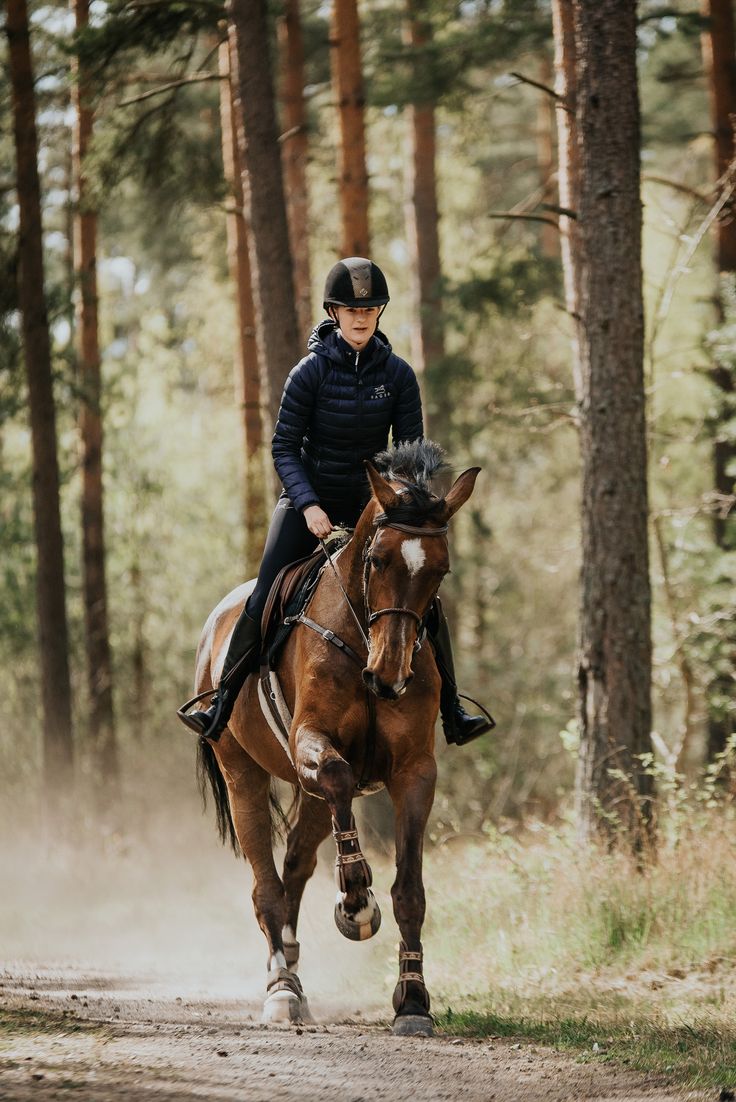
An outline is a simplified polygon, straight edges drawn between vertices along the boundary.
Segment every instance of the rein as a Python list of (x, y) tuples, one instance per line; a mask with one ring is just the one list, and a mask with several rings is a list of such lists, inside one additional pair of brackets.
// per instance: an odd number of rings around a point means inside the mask
[[(363, 629), (361, 622), (354, 609), (334, 563), (327, 549), (324, 539), (320, 539), (320, 543), (341, 590), (345, 601), (356, 623), (367, 652), (368, 653), (370, 649), (370, 643)], [(340, 640), (340, 644), (345, 648), (348, 646)]]

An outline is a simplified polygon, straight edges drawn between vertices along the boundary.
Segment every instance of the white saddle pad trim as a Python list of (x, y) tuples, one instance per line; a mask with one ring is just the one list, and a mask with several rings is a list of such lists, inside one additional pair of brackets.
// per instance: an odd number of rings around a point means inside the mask
[(284, 697), (277, 675), (273, 670), (269, 670), (269, 682), (272, 700), (275, 704), (281, 721), (281, 726), (278, 725), (265, 698), (263, 682), (259, 677), (258, 684), (258, 698), (264, 718), (293, 766), (294, 764), (289, 745), (288, 738), (293, 718)]

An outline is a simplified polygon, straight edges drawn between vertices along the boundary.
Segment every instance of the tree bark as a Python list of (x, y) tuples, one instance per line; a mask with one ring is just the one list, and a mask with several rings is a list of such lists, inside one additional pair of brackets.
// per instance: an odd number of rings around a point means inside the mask
[(552, 11), (555, 48), (555, 90), (557, 94), (556, 109), (558, 143), (558, 187), (560, 209), (570, 214), (559, 214), (559, 244), (563, 270), (566, 309), (572, 320), (573, 374), (576, 396), (580, 401), (581, 393), (579, 342), (578, 330), (579, 322), (576, 257), (577, 243), (577, 210), (579, 202), (579, 163), (576, 115), (577, 99), (576, 55), (573, 0), (552, 0)]
[(244, 207), (242, 175), (237, 146), (237, 131), (231, 73), (229, 41), (223, 41), (219, 48), (221, 128), (224, 174), (232, 195), (226, 217), (228, 263), (231, 280), (234, 288), (238, 330), (235, 361), (235, 383), (242, 411), (244, 447), (244, 500), (245, 566), (246, 578), (257, 574), (267, 526), (265, 462), (262, 401), (253, 294)]
[(338, 157), (339, 191), (342, 231), (341, 251), (343, 257), (356, 256), (368, 257), (370, 253), (368, 178), (367, 172), (364, 109), (365, 105), (360, 44), (360, 28), (357, 0), (333, 0), (332, 31), (331, 37), (332, 77), (339, 122), (339, 152)]
[[(434, 394), (433, 379), (445, 356), (444, 330), (442, 314), (439, 221), (436, 179), (436, 129), (435, 106), (433, 102), (417, 102), (408, 105), (409, 153), (407, 160), (407, 198), (405, 212), (413, 295), (412, 347), (413, 366), (419, 374), (426, 373), (429, 393)], [(407, 0), (404, 39), (412, 51), (415, 66), (421, 64), (423, 49), (431, 42), (432, 30), (428, 16), (426, 0)], [(428, 426), (439, 440), (447, 440), (449, 429), (445, 413), (445, 402), (434, 400), (428, 413)]]
[[(736, 121), (736, 51), (732, 0), (704, 0), (703, 11), (709, 22), (708, 30), (702, 37), (704, 60), (709, 79), (714, 145), (716, 179), (723, 182), (731, 170), (736, 149), (734, 145), (734, 125)], [(713, 520), (715, 541), (723, 550), (736, 548), (736, 526), (733, 519), (734, 495), (736, 491), (736, 480), (730, 471), (736, 460), (736, 444), (730, 439), (724, 423), (730, 421), (729, 408), (736, 388), (733, 368), (728, 364), (719, 363), (714, 366), (712, 376), (723, 397), (723, 417), (716, 422), (714, 436), (714, 477), (717, 500)], [(736, 273), (736, 213), (733, 202), (729, 202), (717, 223), (716, 263), (718, 274)], [(720, 324), (725, 320), (720, 288), (716, 296), (716, 308)]]
[(576, 788), (578, 819), (582, 839), (600, 835), (610, 842), (622, 839), (640, 850), (649, 836), (653, 782), (638, 756), (651, 753), (651, 660), (646, 431), (643, 368), (644, 327), (641, 272), (640, 130), (636, 62), (636, 0), (574, 0), (577, 151), (579, 162), (576, 242), (573, 256), (579, 325), (580, 427), (582, 463), (582, 570), (579, 667), (579, 714), (581, 739)]
[(299, 0), (286, 0), (284, 14), (279, 23), (279, 38), (282, 76), (281, 95), (284, 135), (282, 139), (282, 158), (287, 201), (290, 240), (294, 264), (297, 315), (300, 334), (305, 338), (312, 326), (311, 281), (309, 243), (309, 213), (307, 175), (308, 151), (308, 132), (304, 96), (304, 53)]
[[(703, 0), (702, 10), (708, 21), (708, 28), (702, 37), (704, 62), (709, 81), (712, 125), (714, 134), (715, 174), (721, 187), (733, 172), (733, 162), (735, 153), (734, 128), (736, 121), (736, 41), (732, 0)], [(713, 440), (713, 466), (715, 497), (713, 516), (713, 532), (716, 545), (724, 551), (736, 550), (736, 519), (734, 505), (736, 498), (736, 478), (733, 473), (736, 462), (736, 446), (728, 429), (735, 401), (736, 376), (732, 365), (726, 362), (713, 364), (711, 376), (720, 394), (718, 413), (712, 422)], [(723, 700), (734, 697), (733, 679), (719, 673), (707, 686), (708, 710), (708, 733), (707, 760), (712, 761), (725, 749), (733, 728), (732, 720), (723, 714)], [(736, 273), (736, 213), (732, 200), (726, 206), (716, 225), (716, 254), (717, 278)], [(719, 324), (724, 324), (725, 314), (720, 284), (714, 300)]]
[[(541, 91), (537, 101), (537, 116), (536, 139), (541, 198), (543, 204), (557, 205), (557, 191), (555, 171), (555, 151), (554, 147), (555, 113), (554, 103), (549, 95)], [(543, 223), (540, 228), (540, 247), (543, 256), (557, 259), (560, 255), (559, 229), (548, 223)], [(543, 85), (548, 88), (554, 80), (552, 63), (546, 51), (541, 58), (539, 81)]]
[(269, 416), (270, 430), (275, 424), (286, 374), (300, 357), (301, 351), (295, 307), (293, 268), (289, 240), (275, 108), (266, 0), (230, 0), (228, 29), (234, 66), (233, 84), (249, 252), (256, 311), (256, 335), (263, 393)]
[[(102, 391), (98, 332), (97, 253), (97, 214), (89, 203), (85, 163), (93, 132), (93, 113), (88, 82), (79, 63), (75, 62), (72, 95), (74, 109), (73, 172), (76, 188), (73, 234), (73, 243), (76, 309), (76, 347), (81, 399), (79, 422), (81, 439), (83, 580), (89, 705), (89, 736), (96, 772), (96, 787), (102, 808), (106, 809), (119, 784), (119, 767), (113, 707), (113, 681), (109, 634), (104, 532)], [(88, 25), (89, 0), (73, 0), (76, 31), (80, 31)]]
[(42, 228), (34, 86), (26, 0), (7, 0), (5, 30), (8, 38), (19, 211), (19, 299), (22, 321), (22, 337), (28, 385), (32, 444), (34, 520), (37, 551), (37, 602), (43, 709), (43, 774), (46, 805), (52, 826), (71, 794), (73, 779), (73, 750), (68, 632), (65, 604), (63, 544), (60, 516), (56, 421), (52, 381), (50, 341), (44, 286)]
[[(708, 28), (701, 38), (705, 65), (709, 80), (712, 123), (713, 127), (716, 177), (719, 181), (727, 174), (734, 156), (734, 126), (736, 111), (736, 60), (733, 5), (731, 0), (703, 0), (703, 13), (708, 21)], [(717, 224), (717, 261), (720, 272), (736, 272), (736, 219), (734, 215), (733, 204), (729, 203)]]

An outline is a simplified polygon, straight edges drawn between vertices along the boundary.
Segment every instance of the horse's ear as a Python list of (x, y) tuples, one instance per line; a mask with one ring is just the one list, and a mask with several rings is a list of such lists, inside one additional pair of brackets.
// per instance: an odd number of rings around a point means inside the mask
[(470, 497), (473, 491), (477, 477), (481, 469), (479, 466), (468, 469), (458, 476), (445, 498), (446, 514), (446, 521), (450, 519)]
[(366, 460), (365, 464), (368, 477), (374, 495), (385, 512), (399, 504), (400, 500), (398, 496), (387, 481), (370, 462)]

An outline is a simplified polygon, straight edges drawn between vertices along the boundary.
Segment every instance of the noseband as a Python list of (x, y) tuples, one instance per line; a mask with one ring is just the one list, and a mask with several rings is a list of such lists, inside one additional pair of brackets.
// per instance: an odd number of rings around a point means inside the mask
[[(412, 609), (404, 607), (388, 607), (371, 612), (368, 602), (368, 584), (371, 563), (370, 559), (377, 533), (367, 540), (363, 552), (364, 571), (363, 578), (363, 590), (364, 606), (368, 627), (372, 626), (380, 617), (391, 614), (411, 616), (416, 623), (418, 631), (422, 628), (422, 617)], [(448, 531), (448, 524), (435, 528), (418, 527), (390, 520), (385, 512), (376, 516), (373, 520), (373, 525), (378, 531), (382, 528), (391, 528), (407, 534), (420, 537), (431, 536), (445, 536)], [(421, 644), (419, 637), (415, 645), (416, 650)]]

